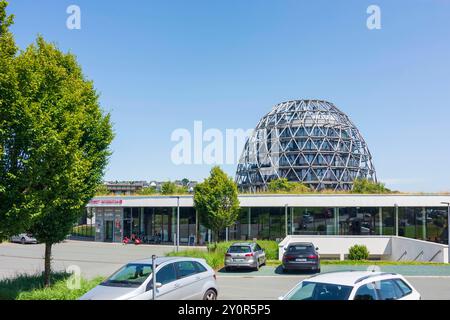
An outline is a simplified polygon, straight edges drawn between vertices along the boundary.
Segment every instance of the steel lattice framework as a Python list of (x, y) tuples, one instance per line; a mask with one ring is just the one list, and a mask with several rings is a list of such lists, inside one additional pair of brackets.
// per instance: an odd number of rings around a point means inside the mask
[(368, 147), (359, 131), (347, 116), (331, 103), (321, 100), (296, 100), (281, 103), (277, 105), (266, 115), (260, 120), (253, 133), (246, 142), (244, 149), (237, 168), (236, 181), (241, 191), (253, 192), (266, 190), (268, 181), (279, 178), (286, 178), (290, 181), (303, 182), (314, 190), (331, 189), (336, 191), (341, 190), (351, 190), (355, 178), (366, 178), (376, 182), (376, 173)]

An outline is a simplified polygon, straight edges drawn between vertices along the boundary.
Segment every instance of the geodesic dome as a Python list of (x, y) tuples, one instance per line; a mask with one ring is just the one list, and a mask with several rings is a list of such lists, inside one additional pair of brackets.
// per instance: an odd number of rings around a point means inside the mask
[(266, 115), (260, 120), (253, 133), (247, 140), (237, 168), (236, 181), (240, 190), (252, 192), (267, 190), (267, 183), (276, 178), (286, 178), (290, 181), (303, 182), (314, 190), (330, 189), (335, 190), (351, 190), (355, 178), (366, 178), (376, 182), (376, 173), (368, 147), (359, 131), (347, 116), (331, 103), (321, 100), (296, 100), (281, 103), (277, 105)]

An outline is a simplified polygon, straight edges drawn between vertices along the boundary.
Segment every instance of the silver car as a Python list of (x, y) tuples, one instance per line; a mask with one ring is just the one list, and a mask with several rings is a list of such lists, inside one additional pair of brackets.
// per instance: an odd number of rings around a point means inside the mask
[(265, 252), (257, 243), (253, 242), (242, 242), (240, 243), (235, 243), (229, 247), (225, 255), (225, 259), (224, 263), (226, 271), (230, 271), (235, 268), (250, 268), (258, 270), (260, 266), (266, 264), (266, 256)]
[(11, 237), (10, 240), (11, 242), (15, 242), (23, 244), (36, 244), (38, 243), (36, 238), (35, 238), (30, 234), (24, 233), (22, 233)]
[[(218, 293), (215, 271), (202, 259), (179, 257), (163, 257), (155, 259), (156, 269), (156, 300), (216, 300)], [(120, 269), (105, 281), (82, 296), (79, 300), (150, 300), (153, 298), (152, 275), (152, 259), (147, 259), (129, 263)]]

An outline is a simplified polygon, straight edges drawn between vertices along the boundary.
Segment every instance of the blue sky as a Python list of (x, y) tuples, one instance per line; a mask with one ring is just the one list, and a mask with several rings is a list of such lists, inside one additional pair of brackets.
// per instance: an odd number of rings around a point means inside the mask
[[(277, 103), (290, 99), (313, 98), (330, 100), (351, 117), (365, 138), (373, 156), (378, 178), (392, 188), (405, 191), (450, 191), (450, 0), (371, 1), (231, 0), (90, 1), (86, 0), (12, 0), (8, 11), (16, 15), (13, 31), (20, 47), (25, 48), (39, 34), (77, 56), (86, 76), (93, 81), (101, 96), (101, 106), (112, 114), (116, 136), (112, 146), (113, 152), (105, 179), (171, 180), (185, 177), (200, 180), (207, 176), (210, 165), (173, 165), (170, 155), (175, 143), (171, 141), (171, 133), (178, 128), (193, 130), (194, 121), (201, 120), (205, 129), (253, 128), (261, 117)], [(366, 27), (367, 7), (376, 3), (381, 9), (381, 30), (370, 30)], [(81, 8), (81, 30), (66, 29), (67, 8), (72, 3)], [(235, 165), (224, 165), (224, 169), (234, 177)]]

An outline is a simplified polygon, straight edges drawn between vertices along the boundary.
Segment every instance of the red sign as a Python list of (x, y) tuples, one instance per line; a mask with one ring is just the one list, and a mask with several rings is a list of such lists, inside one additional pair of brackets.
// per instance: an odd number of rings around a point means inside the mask
[(89, 204), (99, 205), (118, 205), (122, 204), (123, 200), (119, 199), (95, 199), (90, 201)]

